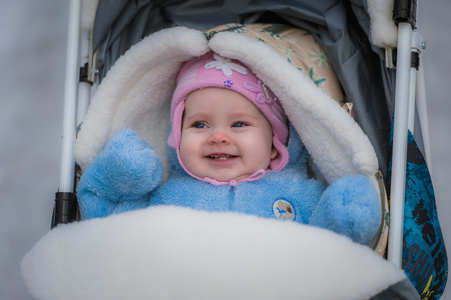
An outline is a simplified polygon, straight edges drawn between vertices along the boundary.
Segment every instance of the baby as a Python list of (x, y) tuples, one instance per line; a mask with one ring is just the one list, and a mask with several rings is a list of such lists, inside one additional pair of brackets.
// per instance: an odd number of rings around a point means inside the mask
[(270, 89), (254, 74), (239, 62), (211, 52), (186, 62), (179, 74), (171, 105), (171, 132), (168, 139), (171, 178), (160, 185), (163, 172), (161, 161), (152, 148), (131, 130), (125, 129), (116, 133), (104, 149), (84, 172), (77, 189), (82, 219), (100, 217), (155, 205), (176, 205), (217, 212), (234, 211), (263, 217), (294, 221), (326, 228), (347, 236), (359, 243), (368, 244), (377, 232), (381, 222), (381, 210), (378, 195), (368, 179), (363, 176), (343, 177), (326, 188), (321, 181), (307, 178), (307, 152), (295, 130), (290, 126), (278, 99)]
[(276, 97), (266, 85), (243, 66), (212, 52), (186, 63), (180, 72), (171, 107), (171, 119), (172, 131), (167, 144), (176, 150), (180, 163), (187, 173), (195, 178), (208, 181), (214, 184), (235, 184), (239, 182), (258, 179), (270, 170), (279, 171), (285, 167), (289, 157), (286, 145), (288, 134), (287, 118)]

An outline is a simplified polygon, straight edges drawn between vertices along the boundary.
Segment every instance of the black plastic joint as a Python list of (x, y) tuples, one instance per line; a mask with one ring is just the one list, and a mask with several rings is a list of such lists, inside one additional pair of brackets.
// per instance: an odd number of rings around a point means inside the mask
[[(420, 63), (420, 55), (418, 52), (412, 51), (411, 54), (411, 68), (415, 68), (417, 70), (419, 69)], [(395, 67), (397, 63), (397, 50), (395, 49), (394, 48), (393, 53), (392, 62)]]
[(86, 62), (84, 66), (80, 68), (79, 77), (79, 81), (82, 82), (86, 82), (92, 85), (93, 83), (88, 79), (89, 71), (89, 64), (87, 63)]
[(55, 200), (54, 221), (55, 225), (60, 224), (66, 224), (71, 222), (75, 220), (76, 210), (76, 198), (74, 193), (64, 192), (57, 192), (55, 195)]
[(403, 23), (410, 23), (413, 29), (417, 28), (416, 27), (416, 19), (417, 1), (415, 0), (395, 0), (393, 14), (393, 20), (396, 24)]
[(411, 68), (415, 68), (417, 70), (419, 69), (420, 63), (420, 56), (418, 52), (411, 52)]

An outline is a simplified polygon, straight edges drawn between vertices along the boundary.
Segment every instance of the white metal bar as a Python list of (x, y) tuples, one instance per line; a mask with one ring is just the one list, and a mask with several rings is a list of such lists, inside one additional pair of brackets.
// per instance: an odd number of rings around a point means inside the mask
[(401, 266), (403, 243), (403, 229), (404, 213), (406, 166), (408, 115), (408, 110), (411, 52), (411, 43), (412, 29), (410, 23), (400, 23), (398, 26), (398, 41), (396, 71), (395, 111), (394, 124), (392, 170), (390, 209), (390, 229), (388, 249), (388, 260), (400, 268)]
[(66, 70), (63, 121), (63, 132), (61, 166), (60, 173), (59, 192), (73, 192), (74, 184), (74, 145), (76, 129), (76, 113), (79, 70), (79, 40), (81, 9), (81, 0), (71, 0), (70, 4), (69, 17)]
[[(409, 99), (409, 107), (408, 124), (408, 128), (410, 132), (414, 135), (415, 125), (416, 94), (417, 72), (417, 68), (411, 66), (410, 78)], [(416, 52), (419, 56), (421, 52), (421, 46), (422, 38), (415, 29), (411, 36), (411, 53)]]
[(415, 121), (415, 111), (416, 83), (417, 73), (415, 68), (411, 68), (409, 84), (409, 98), (408, 103), (409, 101), (408, 108), (408, 129), (413, 135), (414, 133)]
[[(91, 84), (88, 82), (80, 82), (79, 85), (78, 98), (77, 96), (78, 101), (77, 118), (77, 127), (81, 124), (88, 109), (90, 101), (91, 95)], [(84, 30), (81, 32), (80, 51), (80, 66), (84, 66), (87, 62), (89, 64), (88, 71), (88, 81), (90, 77), (91, 61), (90, 63), (91, 39), (91, 34), (89, 30)]]
[(91, 84), (87, 82), (80, 82), (79, 87), (78, 105), (77, 114), (77, 126), (79, 126), (83, 121), (89, 107), (90, 100), (91, 96)]
[(428, 116), (427, 103), (425, 87), (424, 70), (423, 65), (424, 65), (422, 53), (420, 53), (420, 65), (419, 69), (417, 73), (416, 92), (416, 100), (417, 108), (422, 135), (425, 152), (425, 156), (429, 171), (432, 175), (431, 152)]

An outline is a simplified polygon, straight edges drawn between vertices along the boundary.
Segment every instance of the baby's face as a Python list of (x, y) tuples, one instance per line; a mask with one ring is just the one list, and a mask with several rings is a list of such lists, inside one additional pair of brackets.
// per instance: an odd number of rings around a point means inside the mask
[(273, 133), (270, 123), (257, 107), (249, 100), (237, 92), (223, 88), (205, 88), (191, 93), (185, 101), (185, 108), (182, 126), (180, 146), (180, 159), (188, 170), (195, 175), (202, 178), (206, 177), (226, 182), (233, 180), (245, 179), (260, 169), (267, 169), (271, 160), (278, 154), (272, 144)]

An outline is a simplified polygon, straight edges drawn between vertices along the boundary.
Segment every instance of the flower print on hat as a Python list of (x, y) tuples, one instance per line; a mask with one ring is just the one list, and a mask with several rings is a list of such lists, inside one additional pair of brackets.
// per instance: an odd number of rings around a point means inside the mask
[(233, 70), (238, 72), (244, 75), (248, 74), (248, 73), (247, 69), (242, 66), (232, 62), (231, 58), (227, 58), (220, 56), (221, 55), (215, 53), (212, 57), (216, 60), (214, 61), (209, 62), (205, 65), (205, 69), (210, 69), (215, 68), (218, 70), (222, 70), (224, 76), (231, 77), (233, 74)]

